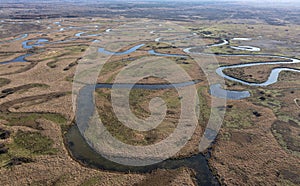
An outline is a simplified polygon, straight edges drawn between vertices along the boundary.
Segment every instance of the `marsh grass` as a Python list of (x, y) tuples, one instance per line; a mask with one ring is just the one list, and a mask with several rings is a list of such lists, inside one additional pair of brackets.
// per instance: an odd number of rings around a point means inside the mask
[(0, 116), (0, 119), (7, 120), (9, 126), (24, 126), (33, 127), (36, 125), (36, 121), (37, 119), (41, 119), (43, 118), (51, 121), (60, 125), (65, 125), (67, 121), (64, 117), (58, 114), (47, 113), (43, 114), (35, 113), (24, 114), (20, 113), (11, 113), (9, 114)]
[(15, 135), (13, 139), (14, 139), (14, 143), (11, 145), (12, 149), (15, 149), (15, 151), (24, 152), (29, 152), (29, 154), (39, 155), (48, 154), (55, 154), (57, 151), (57, 149), (52, 148), (53, 144), (53, 140), (45, 136), (44, 136), (38, 132), (28, 132), (18, 131)]
[(15, 164), (26, 163), (33, 162), (34, 157), (40, 155), (52, 155), (56, 154), (58, 150), (54, 148), (53, 147), (53, 140), (45, 136), (38, 132), (26, 132), (18, 130), (12, 137), (12, 142), (6, 145), (8, 148), (8, 152), (0, 155), (0, 167), (7, 166), (11, 166)]
[(101, 90), (97, 90), (97, 97), (96, 99), (98, 111), (102, 122), (113, 136), (126, 143), (137, 145), (145, 145), (160, 141), (169, 135), (175, 129), (178, 117), (180, 114), (180, 100), (176, 91), (171, 89), (169, 90), (152, 90), (132, 89), (129, 98), (130, 108), (134, 115), (141, 119), (144, 119), (150, 116), (149, 105), (150, 100), (154, 97), (159, 97), (163, 99), (168, 109), (167, 114), (163, 122), (156, 128), (152, 130), (145, 132), (141, 132), (133, 130), (123, 125), (118, 119), (114, 113), (111, 104), (110, 90), (99, 89)]

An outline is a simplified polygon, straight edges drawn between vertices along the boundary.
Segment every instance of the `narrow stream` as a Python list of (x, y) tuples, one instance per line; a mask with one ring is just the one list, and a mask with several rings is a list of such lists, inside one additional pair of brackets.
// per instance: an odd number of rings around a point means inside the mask
[(16, 62), (28, 62), (24, 59), (27, 57), (31, 56), (33, 54), (26, 54), (19, 56), (9, 61), (0, 62), (0, 64), (6, 64)]
[(238, 100), (243, 99), (251, 96), (249, 91), (238, 91), (226, 90), (222, 88), (221, 84), (213, 84), (215, 85), (210, 85), (210, 91), (209, 93), (214, 96), (220, 98), (234, 100)]
[[(22, 48), (27, 49), (32, 49), (34, 47), (39, 46), (43, 46), (42, 42), (43, 43), (50, 41), (47, 39), (42, 38), (40, 39), (35, 39), (27, 40), (22, 42)], [(17, 62), (27, 62), (25, 58), (33, 55), (33, 53), (28, 53), (17, 57), (13, 59), (8, 61), (0, 62), (0, 64), (5, 64)], [(32, 43), (33, 44), (28, 44), (28, 43)]]
[(23, 34), (18, 37), (13, 39), (1, 41), (0, 44), (13, 42), (16, 41), (23, 39), (24, 39), (29, 36), (27, 35), (29, 34)]
[[(93, 150), (82, 136), (82, 135), (79, 131), (86, 131), (86, 125), (84, 125), (84, 121), (90, 117), (94, 111), (93, 102), (91, 97), (92, 93), (86, 93), (84, 90), (91, 91), (89, 87), (86, 86), (80, 90), (77, 103), (78, 107), (77, 106), (76, 117), (77, 125), (72, 127), (65, 135), (66, 142), (72, 156), (79, 161), (86, 165), (106, 170), (124, 172), (151, 172), (151, 171), (159, 168), (166, 169), (174, 169), (185, 166), (194, 170), (196, 174), (198, 185), (220, 185), (212, 173), (208, 165), (207, 159), (204, 155), (200, 154), (191, 157), (180, 159), (169, 159), (155, 165), (140, 167), (135, 167), (125, 166), (115, 163), (104, 158)], [(300, 61), (297, 59), (279, 56), (259, 55), (266, 57), (276, 57), (280, 59), (286, 59), (286, 62), (279, 61), (277, 62), (266, 62), (242, 64), (219, 67), (216, 71), (217, 74), (224, 78), (250, 86), (266, 86), (274, 83), (278, 81), (278, 76), (281, 71), (293, 71), (300, 72), (299, 70), (287, 68), (277, 68), (273, 69), (267, 81), (263, 83), (251, 83), (232, 77), (228, 76), (223, 73), (223, 70), (228, 69), (264, 65), (287, 64), (299, 63)], [(250, 96), (249, 91), (231, 91), (222, 89), (220, 84), (210, 85), (210, 93), (214, 96), (229, 99), (242, 99)], [(157, 85), (134, 85), (133, 88), (148, 89), (160, 89), (191, 85), (197, 82), (192, 81), (174, 85), (167, 84)], [(109, 55), (122, 55), (129, 54), (141, 48), (145, 44), (139, 44), (123, 52), (114, 52), (108, 51), (103, 48), (99, 48), (98, 51)], [(165, 54), (156, 52), (150, 49), (149, 54), (154, 55), (172, 57), (188, 57), (183, 55), (173, 54)], [(97, 84), (95, 88), (112, 88), (113, 84)], [(115, 84), (115, 88), (130, 88), (133, 84)], [(223, 42), (215, 45), (211, 45), (210, 47), (216, 46), (220, 46), (228, 44), (228, 40), (223, 40)], [(260, 56), (253, 54), (246, 55), (229, 55), (232, 56)], [(192, 48), (184, 50), (189, 53)]]
[(141, 44), (137, 45), (123, 52), (112, 52), (107, 50), (103, 48), (99, 48), (98, 51), (99, 52), (103, 53), (107, 55), (126, 55), (136, 51), (137, 50), (145, 45), (146, 44)]
[(86, 34), (86, 32), (78, 32), (80, 33), (76, 33), (75, 36), (78, 37), (92, 37), (101, 36), (101, 34)]
[[(300, 70), (291, 68), (276, 68), (272, 69), (267, 81), (262, 83), (253, 83), (249, 82), (233, 77), (226, 75), (223, 71), (226, 69), (240, 68), (245, 67), (249, 67), (263, 65), (291, 64), (300, 63), (299, 59), (281, 56), (261, 54), (212, 54), (198, 53), (198, 54), (208, 55), (229, 56), (239, 56), (246, 57), (244, 56), (259, 57), (270, 57), (274, 58), (283, 59), (287, 61), (262, 62), (249, 63), (223, 66), (216, 69), (216, 73), (220, 76), (226, 79), (246, 85), (251, 86), (267, 86), (276, 83), (278, 80), (279, 74), (283, 71), (300, 72)], [(225, 90), (219, 85), (212, 85), (210, 88), (210, 92), (213, 96), (223, 98), (225, 97), (228, 99), (242, 99), (250, 96), (249, 91), (235, 91)], [(136, 46), (135, 46), (126, 51), (122, 52), (112, 52), (108, 51), (103, 48), (99, 48), (98, 52), (104, 53), (108, 55), (122, 55), (129, 54), (135, 51), (145, 44), (141, 44)], [(171, 54), (160, 53), (153, 50), (149, 50), (148, 53), (152, 55), (162, 56), (169, 57), (188, 57), (187, 55)], [(209, 47), (223, 46), (229, 43), (227, 40), (223, 40), (222, 42), (217, 44), (209, 45)], [(187, 48), (182, 51), (189, 53), (197, 53), (190, 51), (195, 48)], [(260, 49), (255, 47), (248, 50), (255, 50)], [(246, 46), (243, 49), (247, 50)]]
[(180, 83), (166, 84), (125, 84), (127, 83), (120, 84), (116, 83), (112, 84), (110, 83), (106, 83), (96, 84), (95, 88), (112, 88), (114, 85), (114, 88), (118, 88), (127, 89), (132, 87), (134, 89), (144, 89), (151, 90), (168, 89), (184, 87), (196, 84), (200, 82), (200, 80), (195, 80), (193, 81), (189, 81)]
[[(216, 73), (222, 77), (229, 80), (240, 83), (244, 85), (253, 86), (267, 86), (276, 83), (278, 80), (280, 72), (284, 71), (299, 72), (300, 72), (300, 70), (296, 69), (283, 67), (277, 68), (273, 68), (266, 82), (260, 83), (253, 83), (249, 82), (230, 76), (226, 75), (223, 71), (226, 69), (232, 69), (237, 68), (248, 67), (264, 65), (269, 65), (288, 64), (293, 64), (300, 63), (300, 59), (286, 57), (270, 55), (250, 54), (248, 55), (244, 54), (244, 55), (241, 56), (254, 56), (269, 57), (284, 59), (287, 61), (283, 62), (284, 61), (265, 62), (249, 63), (233, 65), (223, 66), (216, 69)], [(229, 55), (232, 56), (240, 56), (242, 55)], [(224, 55), (218, 55), (221, 56), (226, 56)]]
[[(145, 173), (150, 172), (156, 169), (176, 169), (182, 167), (187, 167), (192, 169), (195, 171), (198, 185), (203, 185), (207, 186), (214, 185), (219, 185), (217, 180), (212, 173), (208, 165), (207, 158), (202, 154), (195, 155), (187, 158), (175, 159), (169, 159), (154, 165), (137, 167), (121, 165), (103, 158), (101, 155), (93, 150), (82, 136), (81, 131), (85, 131), (87, 127), (84, 122), (94, 113), (95, 109), (92, 96), (94, 91), (94, 87), (91, 85), (87, 85), (79, 91), (77, 102), (76, 119), (76, 123), (65, 135), (66, 143), (71, 154), (75, 159), (88, 166), (102, 169), (106, 170), (122, 172), (130, 172)], [(97, 84), (95, 88), (112, 88), (113, 85), (116, 88), (128, 88), (132, 87), (135, 89), (148, 89), (152, 90), (157, 89), (166, 89), (183, 87), (192, 85), (201, 81), (192, 81), (188, 82), (173, 84), (160, 84), (156, 85), (142, 84)]]
[(186, 58), (189, 56), (177, 54), (171, 54), (159, 53), (154, 50), (149, 50), (148, 53), (152, 55), (160, 56), (169, 57), (175, 57)]
[[(76, 111), (76, 119), (77, 123), (65, 134), (65, 140), (68, 148), (71, 154), (75, 159), (88, 166), (98, 168), (105, 170), (123, 172), (134, 172), (143, 173), (150, 172), (156, 169), (176, 169), (182, 167), (187, 167), (192, 169), (196, 172), (197, 184), (206, 186), (213, 185), (220, 185), (212, 173), (208, 165), (207, 158), (202, 154), (180, 159), (169, 159), (154, 165), (139, 167), (124, 166), (108, 160), (97, 153), (93, 150), (82, 136), (81, 131), (86, 131), (79, 127), (83, 127), (80, 123), (88, 118), (94, 110), (93, 100), (90, 99), (90, 95), (85, 93), (83, 88), (79, 94), (80, 98), (82, 94), (85, 96), (89, 96), (82, 99), (78, 103), (83, 110)], [(273, 55), (253, 54), (224, 55), (218, 54), (220, 56), (252, 56), (273, 57), (286, 60), (286, 62), (281, 61), (252, 63), (242, 64), (223, 66), (216, 69), (216, 73), (223, 78), (249, 86), (267, 86), (277, 82), (280, 72), (285, 71), (300, 72), (300, 70), (289, 68), (276, 68), (272, 69), (267, 81), (262, 83), (253, 83), (229, 76), (222, 72), (226, 69), (230, 69), (263, 65), (293, 64), (300, 63), (299, 59)], [(232, 91), (223, 89), (220, 84), (210, 85), (210, 94), (214, 96), (229, 99), (242, 99), (250, 96), (249, 91)], [(175, 84), (164, 84), (156, 85), (144, 84), (134, 85), (133, 88), (140, 89), (147, 89), (151, 90), (175, 88), (193, 85), (199, 82), (199, 80), (192, 81)], [(109, 51), (104, 48), (99, 48), (97, 51), (108, 55), (127, 55), (137, 50), (146, 44), (139, 44), (123, 52), (113, 52)], [(49, 41), (46, 39), (32, 39), (21, 42), (24, 49), (31, 49), (36, 46), (40, 46)], [(93, 88), (112, 88), (113, 85), (116, 88), (128, 88), (132, 87), (132, 84), (98, 84)], [(172, 54), (166, 54), (157, 52), (154, 50), (149, 50), (148, 53), (152, 55), (171, 57), (188, 57), (188, 55)], [(25, 58), (34, 54), (25, 54), (12, 60), (0, 63), (1, 64), (5, 64), (15, 62), (26, 62)], [(237, 47), (230, 47), (234, 49), (250, 51), (259, 51), (261, 48), (248, 46), (239, 46)], [(229, 40), (223, 40), (219, 43), (210, 45), (206, 47), (217, 47), (229, 44)], [(23, 39), (29, 35), (25, 34), (20, 37), (13, 39), (12, 41)], [(187, 48), (182, 51), (189, 53), (194, 53), (190, 51), (195, 48)], [(81, 38), (85, 32), (80, 32), (74, 35)], [(238, 38), (235, 40), (246, 40), (246, 38)], [(110, 32), (112, 30), (107, 28), (106, 32)], [(155, 41), (159, 42), (161, 38), (157, 38)], [(55, 22), (56, 25), (60, 25), (60, 22)], [(84, 35), (87, 36), (97, 36), (96, 34), (94, 35)], [(155, 33), (155, 31), (151, 31), (151, 33)], [(211, 54), (203, 54), (206, 55), (213, 55)]]

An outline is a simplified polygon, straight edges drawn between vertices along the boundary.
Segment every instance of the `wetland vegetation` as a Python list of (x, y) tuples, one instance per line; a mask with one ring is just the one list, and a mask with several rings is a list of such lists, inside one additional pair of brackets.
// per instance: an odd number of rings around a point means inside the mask
[[(119, 1), (103, 2), (88, 1), (84, 2), (61, 1), (42, 2), (38, 1), (5, 1), (1, 2), (0, 23), (0, 162), (1, 184), (8, 185), (207, 185), (299, 185), (300, 163), (300, 50), (299, 35), (300, 27), (299, 2), (284, 5), (278, 3), (272, 7), (263, 4), (235, 1), (201, 1), (197, 2), (167, 1), (144, 1), (127, 3)], [(148, 166), (136, 167), (120, 165), (108, 160), (97, 152), (85, 137), (86, 131), (82, 132), (78, 116), (84, 115), (93, 116), (94, 111), (98, 112), (104, 126), (111, 135), (126, 145), (141, 146), (154, 145), (173, 135), (181, 118), (184, 96), (179, 95), (178, 90), (195, 87), (198, 100), (195, 110), (199, 109), (195, 129), (185, 145), (175, 154), (163, 162)], [(152, 57), (173, 62), (186, 72), (190, 79), (186, 80), (178, 78), (178, 82), (172, 84), (165, 79), (152, 76), (141, 79), (133, 87), (129, 95), (129, 109), (138, 119), (145, 120), (153, 114), (149, 106), (153, 99), (158, 97), (164, 100), (166, 111), (165, 117), (157, 127), (148, 131), (135, 130), (123, 124), (116, 115), (112, 101), (112, 91), (114, 83), (123, 69), (132, 68), (131, 64)], [(96, 47), (96, 56), (106, 62), (101, 70), (99, 77), (95, 79), (95, 87), (86, 96), (85, 104), (95, 103), (95, 108), (86, 107), (77, 112), (79, 94), (74, 93), (78, 68), (87, 67), (92, 64), (87, 57), (93, 47)], [(210, 116), (216, 113), (225, 112), (220, 130), (208, 127)], [(203, 135), (206, 140), (212, 139), (211, 145), (204, 151), (199, 152), (199, 143)], [(116, 87), (122, 89), (128, 89), (133, 84), (120, 82)], [(140, 67), (130, 75), (135, 78), (147, 65)], [(226, 105), (214, 105), (216, 100), (226, 100)], [(154, 63), (158, 72), (164, 66)], [(89, 84), (81, 84), (82, 89), (89, 88)], [(224, 79), (223, 83), (219, 85), (218, 78)], [(93, 67), (90, 72), (96, 71)]]

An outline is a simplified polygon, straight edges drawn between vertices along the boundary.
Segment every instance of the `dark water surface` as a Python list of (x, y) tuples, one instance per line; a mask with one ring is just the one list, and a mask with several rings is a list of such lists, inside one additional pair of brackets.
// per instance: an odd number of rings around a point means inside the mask
[(65, 139), (69, 150), (71, 154), (75, 159), (84, 164), (88, 166), (105, 170), (121, 172), (129, 173), (127, 172), (147, 173), (152, 171), (156, 169), (176, 169), (182, 167), (187, 167), (193, 169), (195, 172), (198, 185), (208, 186), (215, 185), (219, 185), (217, 180), (212, 173), (208, 165), (207, 159), (204, 155), (200, 154), (191, 157), (180, 159), (169, 159), (157, 164), (146, 166), (140, 167), (124, 166), (108, 160), (97, 153), (87, 144), (76, 125), (69, 129), (69, 130), (65, 135)]

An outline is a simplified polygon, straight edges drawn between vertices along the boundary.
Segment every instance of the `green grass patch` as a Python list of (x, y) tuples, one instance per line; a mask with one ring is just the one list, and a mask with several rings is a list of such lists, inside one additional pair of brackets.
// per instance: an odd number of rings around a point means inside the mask
[(256, 104), (259, 105), (267, 107), (271, 109), (276, 113), (278, 113), (280, 109), (282, 104), (278, 98), (278, 97), (282, 97), (284, 95), (279, 91), (281, 90), (273, 90), (258, 88), (260, 89), (254, 89), (254, 88), (250, 90), (251, 92), (252, 97), (250, 98), (249, 99)]
[(43, 155), (49, 154), (50, 155), (56, 154), (58, 150), (54, 148), (53, 147), (53, 140), (45, 136), (44, 136), (38, 132), (24, 132), (19, 130), (13, 135), (13, 139), (10, 143), (5, 145), (8, 149), (8, 152), (0, 155), (0, 167), (8, 166), (12, 166), (17, 164), (33, 162), (34, 160), (33, 161), (34, 156)]
[(11, 80), (4, 78), (0, 78), (0, 87), (1, 87), (10, 83), (11, 81)]
[(55, 68), (58, 66), (56, 64), (58, 60), (57, 58), (58, 57), (54, 58), (54, 60), (50, 62), (49, 61), (46, 65), (51, 68)]
[(52, 148), (53, 144), (53, 140), (45, 136), (44, 136), (38, 132), (28, 132), (18, 131), (14, 137), (14, 145), (20, 149), (25, 151), (29, 151), (30, 153), (38, 155), (49, 154), (55, 154), (57, 151), (57, 149)]
[(207, 48), (202, 52), (206, 53), (223, 54), (258, 54), (261, 52), (254, 52), (241, 50), (237, 50), (233, 49), (229, 46), (227, 45), (223, 45), (225, 46), (211, 47)]
[(294, 129), (290, 127), (298, 128), (296, 129), (300, 130), (300, 125), (297, 123), (293, 121), (286, 122), (278, 120), (273, 123), (271, 128), (272, 130), (272, 132), (275, 137), (280, 145), (287, 150), (290, 150), (295, 152), (300, 153), (300, 137), (292, 135), (292, 130)]
[(115, 62), (111, 62), (105, 63), (105, 64), (101, 70), (100, 74), (105, 74), (116, 71), (118, 69), (122, 67), (125, 67), (125, 64), (127, 64), (121, 61), (117, 61)]
[(82, 186), (93, 186), (98, 184), (101, 183), (102, 179), (102, 177), (100, 176), (93, 176), (95, 177), (90, 177), (92, 178), (87, 179), (80, 184)]
[[(180, 115), (180, 100), (176, 91), (172, 89), (168, 90), (152, 90), (132, 89), (130, 93), (129, 101), (131, 110), (134, 115), (140, 119), (144, 119), (150, 116), (150, 112), (148, 109), (150, 100), (155, 97), (159, 97), (164, 100), (166, 105), (168, 109), (167, 114), (164, 121), (156, 128), (152, 130), (145, 132), (140, 132), (129, 128), (122, 124), (118, 119), (113, 111), (111, 104), (110, 91), (103, 89), (97, 91), (97, 95), (96, 102), (102, 104), (97, 106), (98, 110), (101, 120), (107, 129), (113, 136), (126, 143), (136, 145), (146, 145), (155, 143), (166, 137), (171, 133), (172, 133), (177, 123), (177, 119)], [(85, 132), (89, 137), (93, 138), (95, 130), (91, 128)]]
[(231, 128), (238, 129), (251, 127), (253, 124), (254, 123), (250, 120), (253, 116), (253, 114), (251, 110), (247, 109), (243, 109), (235, 107), (232, 108), (227, 110), (225, 114), (224, 122), (224, 126), (227, 128)]
[(23, 94), (23, 93), (28, 91), (29, 89), (34, 88), (45, 88), (45, 89), (50, 87), (50, 86), (46, 84), (42, 84), (34, 83), (35, 84), (31, 84), (27, 85), (27, 88), (23, 89), (18, 89), (20, 90), (16, 89), (17, 94), (18, 93), (19, 94)]
[(25, 126), (38, 129), (38, 125), (36, 121), (37, 119), (41, 119), (43, 118), (51, 121), (60, 125), (65, 125), (67, 121), (64, 117), (58, 114), (53, 114), (49, 113), (45, 114), (32, 113), (28, 114), (16, 113), (11, 113), (9, 114), (0, 116), (0, 119), (6, 120), (8, 121), (8, 125), (13, 126)]
[[(66, 186), (70, 185), (67, 183), (69, 183), (68, 181), (73, 179), (72, 175), (70, 174), (63, 174), (58, 177), (58, 178), (53, 181), (52, 181), (51, 185), (54, 186)], [(40, 186), (44, 186), (46, 184), (43, 184)]]
[(86, 46), (72, 46), (64, 48), (64, 49), (71, 51), (73, 53), (78, 53), (85, 52), (88, 47)]
[(208, 122), (211, 112), (211, 108), (205, 95), (205, 94), (208, 90), (208, 88), (207, 86), (203, 86), (198, 88), (199, 104), (200, 109), (199, 122), (202, 126)]
[(298, 81), (299, 79), (299, 72), (283, 71), (280, 73), (279, 80), (279, 81), (283, 81), (290, 82)]
[(131, 89), (129, 97), (130, 107), (132, 111), (137, 117), (141, 118), (145, 118), (150, 116), (150, 112), (149, 112), (144, 109), (143, 110), (142, 104), (146, 102), (147, 103), (149, 103), (150, 99), (144, 99), (147, 98), (151, 93), (151, 92), (147, 90), (139, 89)]

